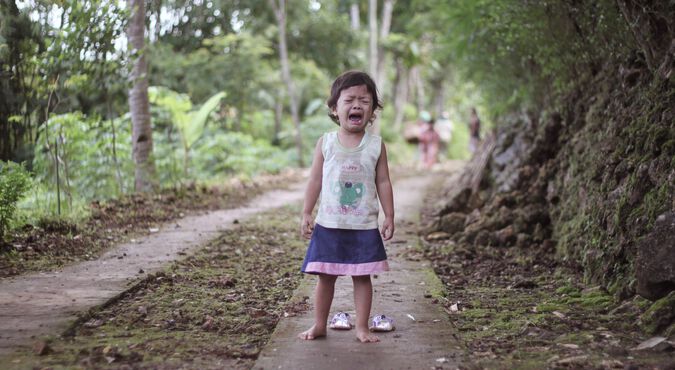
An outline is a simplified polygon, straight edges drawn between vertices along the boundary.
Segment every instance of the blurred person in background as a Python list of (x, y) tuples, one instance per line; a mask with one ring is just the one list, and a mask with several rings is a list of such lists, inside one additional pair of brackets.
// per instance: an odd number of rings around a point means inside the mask
[(477, 148), (480, 141), (480, 129), (481, 123), (476, 111), (475, 107), (472, 106), (469, 121), (469, 128), (470, 136), (469, 149), (471, 153), (474, 153)]

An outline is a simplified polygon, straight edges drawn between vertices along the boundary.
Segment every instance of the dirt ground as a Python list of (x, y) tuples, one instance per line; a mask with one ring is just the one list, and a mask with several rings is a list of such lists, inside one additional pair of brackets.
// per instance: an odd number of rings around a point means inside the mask
[[(461, 368), (470, 369), (544, 369), (675, 369), (675, 359), (672, 346), (666, 344), (641, 350), (637, 349), (639, 345), (650, 338), (639, 329), (639, 317), (651, 303), (639, 296), (621, 303), (598, 286), (586, 286), (580, 273), (553, 260), (553, 250), (532, 251), (515, 247), (493, 247), (459, 246), (445, 239), (436, 240), (429, 234), (419, 249), (409, 251), (408, 258), (432, 261), (435, 272), (443, 282), (446, 290), (445, 309), (465, 349), (465, 361)], [(439, 198), (447, 184), (437, 183), (436, 189), (429, 192), (428, 197), (433, 200)], [(435, 212), (434, 207), (428, 207), (423, 214), (423, 224), (429, 224)]]
[(8, 243), (0, 243), (0, 278), (14, 276), (33, 271), (49, 271), (83, 261), (97, 260), (104, 251), (118, 244), (134, 240), (157, 231), (162, 224), (188, 216), (221, 209), (231, 209), (241, 206), (254, 197), (272, 189), (283, 188), (288, 184), (298, 182), (304, 175), (304, 171), (296, 170), (289, 170), (277, 175), (259, 176), (253, 179), (243, 179), (235, 178), (226, 183), (210, 186), (187, 184), (181, 187), (164, 189), (157, 195), (132, 194), (118, 199), (92, 202), (86, 215), (74, 220), (41, 218), (36, 224), (28, 224), (12, 232)]
[(297, 236), (297, 217), (300, 209), (296, 206), (259, 214), (247, 221), (240, 222), (194, 254), (172, 263), (164, 269), (146, 277), (126, 292), (115, 299), (86, 313), (65, 331), (67, 336), (38, 339), (35, 348), (17, 352), (0, 360), (18, 369), (40, 368), (67, 369), (79, 368), (158, 369), (198, 368), (202, 369), (249, 368), (280, 317), (305, 308), (303, 304), (287, 306), (287, 301), (299, 281), (298, 267), (302, 261), (305, 245)]
[(145, 274), (156, 272), (170, 262), (192, 253), (217, 236), (220, 231), (230, 228), (258, 213), (301, 200), (304, 182), (295, 183), (289, 190), (274, 190), (255, 198), (244, 207), (210, 212), (200, 215), (192, 215), (159, 227), (155, 233), (131, 242), (121, 244), (103, 253), (98, 259), (70, 265), (62, 269), (19, 276), (0, 281), (0, 354), (7, 353), (19, 346), (25, 345), (29, 337), (61, 332), (75, 315), (92, 307), (102, 304), (128, 289)]
[[(393, 239), (385, 243), (390, 271), (375, 275), (372, 280), (374, 293), (371, 317), (382, 314), (392, 319), (396, 328), (393, 332), (377, 333), (380, 343), (360, 343), (355, 336), (355, 330), (338, 331), (330, 329), (326, 337), (312, 341), (302, 341), (296, 335), (313, 325), (313, 313), (309, 312), (282, 319), (254, 366), (254, 370), (267, 369), (402, 369), (457, 368), (461, 362), (463, 352), (452, 326), (440, 303), (444, 293), (441, 283), (431, 269), (428, 261), (412, 261), (404, 257), (408, 249), (417, 248), (419, 243), (418, 229), (419, 221), (419, 212), (426, 189), (430, 184), (447, 175), (446, 171), (433, 173), (419, 172), (394, 183), (394, 199), (396, 219), (396, 231)], [(331, 308), (332, 313), (341, 311), (349, 313), (353, 321), (357, 320), (353, 298), (353, 285), (350, 277), (339, 277), (336, 282), (335, 293)], [(293, 297), (297, 302), (307, 298), (313, 305), (313, 289), (316, 283), (316, 277), (307, 275)]]
[[(307, 241), (299, 239), (297, 231), (299, 208), (299, 202), (293, 207), (287, 207), (256, 215), (246, 221), (238, 221), (231, 230), (225, 230), (219, 238), (190, 256), (185, 257), (163, 269), (146, 277), (110, 301), (85, 313), (59, 336), (36, 338), (33, 348), (19, 351), (0, 359), (4, 363), (12, 364), (12, 368), (167, 368), (250, 368), (281, 317), (294, 316), (308, 308), (307, 300), (289, 300), (301, 277), (298, 269), (304, 254)], [(415, 224), (408, 222), (409, 234), (415, 239)], [(434, 321), (428, 320), (428, 325), (434, 325)]]
[[(120, 369), (253, 368), (280, 321), (300, 315), (310, 308), (307, 294), (293, 295), (303, 276), (298, 272), (307, 242), (297, 237), (299, 206), (295, 205), (257, 214), (245, 222), (239, 221), (206, 246), (143, 278), (114, 299), (81, 315), (61, 336), (35, 338), (33, 347), (0, 357), (3, 367), (20, 369), (45, 368), (57, 369), (98, 368)], [(433, 364), (434, 369), (544, 369), (675, 369), (672, 347), (662, 346), (641, 350), (636, 347), (649, 338), (641, 332), (636, 321), (646, 304), (638, 298), (620, 303), (598, 287), (586, 286), (577, 272), (554, 262), (547, 252), (537, 254), (515, 248), (460, 247), (440, 238), (412, 243), (396, 253), (398, 258), (431, 266), (442, 282), (431, 292), (419, 291), (429, 303), (436, 306), (451, 326), (451, 334), (443, 334), (444, 339), (452, 337), (458, 348), (452, 348), (454, 357)], [(423, 226), (440, 203), (443, 184), (441, 180), (428, 192), (421, 222), (407, 223), (408, 237), (426, 237)], [(388, 339), (405, 340), (398, 332)], [(439, 333), (430, 329), (428, 338), (435, 338)]]

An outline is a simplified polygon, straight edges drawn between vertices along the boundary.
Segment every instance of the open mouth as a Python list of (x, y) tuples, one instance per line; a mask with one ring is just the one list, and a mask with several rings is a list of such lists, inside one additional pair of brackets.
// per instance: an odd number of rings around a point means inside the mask
[(348, 117), (350, 122), (354, 124), (359, 124), (361, 123), (363, 118), (363, 114), (361, 113), (351, 113)]

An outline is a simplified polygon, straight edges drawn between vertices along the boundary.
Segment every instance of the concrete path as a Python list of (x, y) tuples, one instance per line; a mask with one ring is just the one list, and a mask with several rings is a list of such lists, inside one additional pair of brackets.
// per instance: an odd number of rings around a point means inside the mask
[[(394, 238), (386, 244), (391, 270), (373, 279), (375, 293), (371, 316), (382, 313), (395, 319), (396, 331), (378, 334), (382, 342), (363, 344), (355, 340), (355, 331), (328, 331), (328, 337), (310, 341), (304, 341), (297, 338), (297, 334), (311, 326), (313, 321), (312, 311), (293, 317), (289, 317), (281, 320), (268, 344), (263, 350), (253, 369), (415, 369), (456, 368), (462, 350), (454, 335), (454, 330), (440, 304), (433, 304), (429, 295), (440, 282), (426, 262), (408, 261), (399, 255), (406, 247), (417, 243), (416, 226), (419, 216), (419, 210), (426, 188), (433, 180), (432, 176), (406, 178), (395, 183), (394, 187), (397, 228)], [(351, 279), (347, 277), (342, 277), (337, 280), (336, 290), (331, 312), (344, 311), (355, 317)], [(305, 296), (312, 297), (316, 278), (307, 276), (293, 296), (295, 300)], [(447, 178), (447, 172), (439, 175)]]
[(31, 339), (46, 335), (60, 335), (75, 318), (76, 314), (103, 303), (122, 292), (139, 277), (158, 270), (168, 263), (215, 238), (221, 230), (230, 228), (235, 219), (243, 219), (253, 214), (302, 200), (305, 181), (290, 186), (289, 190), (269, 192), (252, 200), (249, 205), (240, 208), (211, 212), (202, 215), (186, 217), (163, 226), (158, 232), (140, 239), (136, 242), (124, 244), (108, 251), (98, 259), (69, 266), (59, 271), (26, 275), (0, 280), (0, 355), (5, 355), (22, 346), (31, 345)]

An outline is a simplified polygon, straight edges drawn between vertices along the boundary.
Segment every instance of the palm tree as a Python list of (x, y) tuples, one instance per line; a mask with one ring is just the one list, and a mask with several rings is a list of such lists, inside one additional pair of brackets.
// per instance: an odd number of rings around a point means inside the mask
[(131, 74), (132, 86), (128, 98), (132, 122), (132, 143), (133, 157), (135, 164), (135, 190), (139, 192), (153, 191), (155, 170), (152, 154), (153, 149), (152, 130), (148, 96), (147, 63), (145, 55), (144, 42), (145, 9), (144, 0), (128, 0), (129, 7), (131, 14), (127, 35), (131, 51), (131, 56), (135, 58)]
[(300, 129), (299, 106), (298, 99), (295, 93), (294, 83), (290, 73), (289, 59), (288, 56), (286, 32), (286, 0), (269, 0), (269, 4), (273, 11), (279, 28), (279, 54), (282, 71), (282, 77), (286, 86), (290, 101), (290, 105), (292, 120), (296, 129), (296, 144), (298, 152), (298, 163), (300, 167), (304, 167), (302, 151), (302, 142)]

